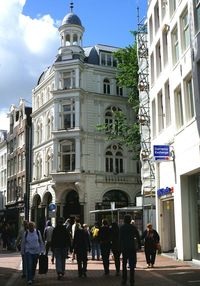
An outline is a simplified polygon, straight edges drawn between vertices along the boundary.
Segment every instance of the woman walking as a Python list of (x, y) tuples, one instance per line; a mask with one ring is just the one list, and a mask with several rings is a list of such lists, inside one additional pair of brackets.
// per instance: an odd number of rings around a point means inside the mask
[(160, 239), (159, 235), (156, 230), (154, 230), (151, 223), (149, 223), (147, 224), (147, 228), (143, 233), (141, 239), (145, 240), (144, 241), (144, 246), (145, 254), (147, 265), (148, 268), (153, 267), (154, 267), (156, 256), (157, 244), (159, 243)]

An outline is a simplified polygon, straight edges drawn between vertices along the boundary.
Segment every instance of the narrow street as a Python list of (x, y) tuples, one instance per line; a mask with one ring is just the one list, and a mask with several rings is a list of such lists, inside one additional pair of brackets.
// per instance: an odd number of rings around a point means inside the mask
[[(151, 269), (147, 269), (143, 251), (138, 254), (138, 260), (136, 272), (135, 286), (200, 286), (200, 265), (190, 264), (192, 263), (177, 261), (172, 258), (161, 255), (157, 256), (155, 268)], [(92, 286), (112, 286), (121, 284), (121, 279), (119, 276), (115, 276), (114, 263), (111, 259), (110, 267), (111, 271), (109, 276), (105, 276), (103, 270), (102, 261), (96, 261), (88, 260), (88, 267), (87, 278), (78, 278), (76, 261), (72, 262), (69, 258), (66, 263), (66, 272), (63, 280), (58, 281), (56, 277), (55, 264), (52, 265), (49, 258), (49, 272), (45, 275), (40, 275), (37, 273), (35, 281), (33, 285), (42, 286), (49, 285), (65, 285), (69, 284), (71, 286), (85, 285)], [(0, 285), (5, 286), (26, 286), (26, 281), (21, 278), (21, 258), (19, 253), (14, 253), (0, 252)]]

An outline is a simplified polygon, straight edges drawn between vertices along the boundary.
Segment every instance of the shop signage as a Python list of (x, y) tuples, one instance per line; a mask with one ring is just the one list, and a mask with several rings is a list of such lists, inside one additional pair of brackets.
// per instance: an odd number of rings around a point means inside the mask
[(154, 145), (153, 148), (153, 152), (154, 158), (156, 161), (161, 160), (169, 160), (171, 156), (170, 147), (169, 145)]
[(164, 196), (170, 194), (174, 193), (174, 188), (172, 187), (167, 187), (165, 188), (161, 188), (157, 190), (157, 193), (158, 197)]

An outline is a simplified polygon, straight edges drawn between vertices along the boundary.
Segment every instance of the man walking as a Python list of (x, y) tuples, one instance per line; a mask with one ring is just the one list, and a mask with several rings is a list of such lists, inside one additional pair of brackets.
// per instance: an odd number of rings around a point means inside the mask
[(129, 215), (125, 215), (124, 218), (124, 224), (121, 226), (120, 231), (120, 248), (122, 255), (122, 285), (125, 285), (127, 281), (127, 263), (129, 260), (130, 274), (130, 286), (134, 286), (135, 278), (135, 269), (137, 260), (136, 251), (136, 241), (137, 239), (138, 248), (141, 249), (141, 243), (138, 230), (137, 229), (132, 223), (131, 225), (131, 216)]

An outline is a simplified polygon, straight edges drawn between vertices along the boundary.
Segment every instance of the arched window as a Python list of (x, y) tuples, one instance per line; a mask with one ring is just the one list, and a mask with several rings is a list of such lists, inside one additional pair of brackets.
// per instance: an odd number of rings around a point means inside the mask
[(78, 38), (77, 34), (74, 34), (73, 37), (73, 45), (78, 45)]
[(116, 173), (116, 174), (125, 172), (124, 171), (123, 168), (123, 150), (120, 144), (112, 144), (107, 147), (105, 155), (105, 166), (106, 172), (112, 173)]
[(51, 172), (52, 168), (52, 151), (53, 150), (49, 149), (46, 155), (46, 175), (49, 176)]
[(127, 207), (128, 205), (128, 199), (127, 194), (120, 190), (116, 190), (114, 189), (109, 191), (104, 194), (102, 204), (104, 209), (105, 208), (110, 208), (111, 205), (110, 204), (111, 202), (115, 202), (115, 207), (118, 208), (123, 207)]
[(46, 138), (47, 140), (51, 138), (51, 134), (53, 127), (53, 117), (50, 113), (47, 115), (46, 128)]
[(42, 175), (42, 159), (40, 154), (39, 153), (36, 157), (35, 168), (35, 172), (36, 178), (37, 180), (41, 179)]
[(65, 38), (65, 45), (68, 46), (70, 45), (70, 35), (68, 33)]
[(108, 132), (112, 129), (114, 129), (118, 126), (117, 121), (115, 118), (114, 113), (115, 112), (123, 111), (119, 108), (114, 106), (109, 106), (106, 110), (105, 114), (105, 118), (106, 132)]
[(105, 80), (104, 78), (103, 85), (103, 90), (104, 94), (110, 94), (110, 81), (106, 78)]

